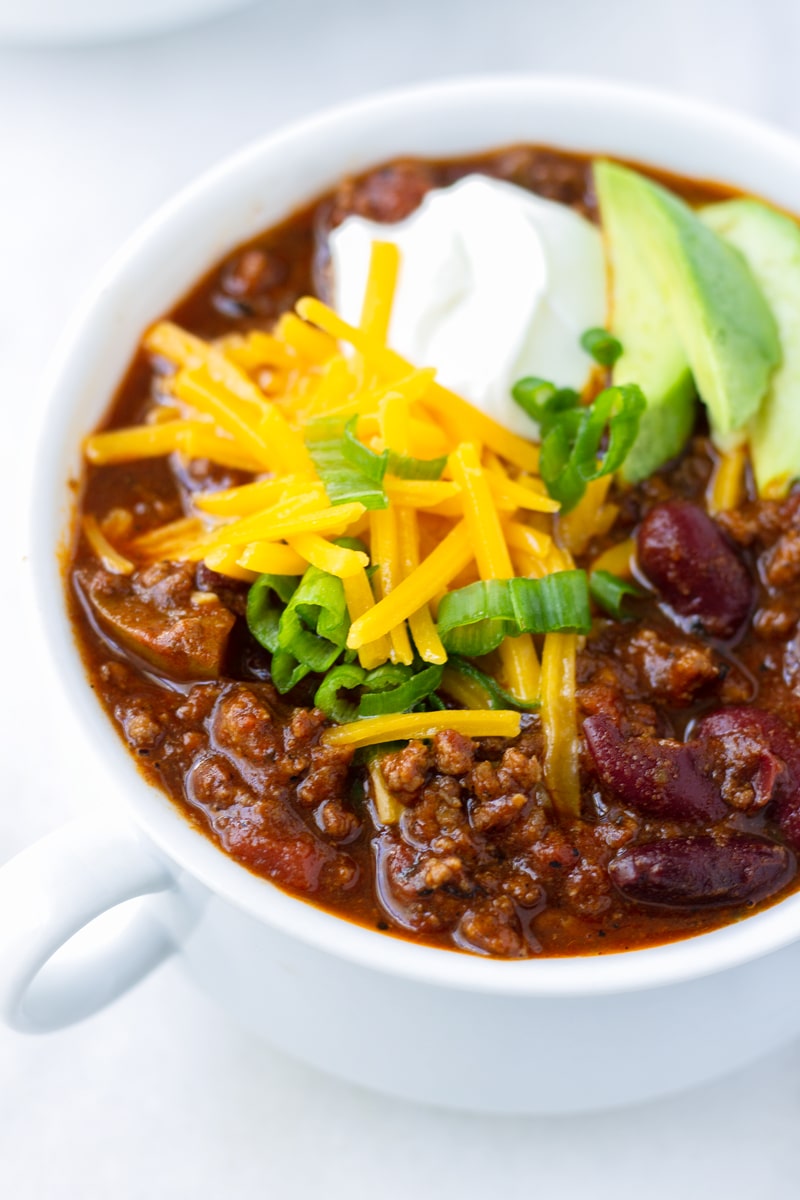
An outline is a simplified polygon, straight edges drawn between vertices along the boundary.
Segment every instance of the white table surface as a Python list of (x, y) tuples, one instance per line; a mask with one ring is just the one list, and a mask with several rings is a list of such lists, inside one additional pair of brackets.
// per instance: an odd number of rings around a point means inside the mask
[[(39, 637), (30, 609), (25, 564), (29, 478), (38, 413), (35, 393), (41, 367), (76, 301), (109, 254), (163, 199), (219, 157), (297, 115), (380, 86), (465, 72), (532, 69), (617, 76), (710, 97), (800, 131), (800, 92), (795, 85), (800, 13), (793, 0), (677, 0), (660, 6), (629, 0), (405, 0), (389, 5), (376, 0), (268, 0), (231, 18), (157, 40), (79, 50), (0, 50), (0, 509), (5, 519), (0, 606), (5, 687), (0, 688), (1, 749), (0, 862), (80, 809), (69, 714), (43, 656), (31, 662), (28, 646)], [(266, 1197), (420, 1197), (615, 1197), (775, 1197), (796, 1195), (800, 1073), (800, 1043), (728, 1080), (684, 1096), (616, 1113), (568, 1119), (500, 1119), (435, 1112), (362, 1092), (316, 1073), (248, 1039), (167, 965), (111, 1010), (70, 1031), (36, 1040), (0, 1030), (0, 1195), (15, 1200)]]

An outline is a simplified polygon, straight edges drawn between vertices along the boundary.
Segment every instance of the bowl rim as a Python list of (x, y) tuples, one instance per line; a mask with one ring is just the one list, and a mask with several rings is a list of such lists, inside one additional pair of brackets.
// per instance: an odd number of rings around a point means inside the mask
[(620, 993), (674, 985), (744, 965), (800, 939), (800, 893), (735, 924), (667, 944), (633, 951), (571, 957), (507, 961), (432, 947), (359, 926), (287, 893), (238, 864), (187, 820), (161, 790), (144, 779), (89, 686), (64, 606), (60, 552), (69, 538), (63, 448), (76, 407), (63, 399), (80, 395), (103, 341), (96, 331), (98, 315), (111, 296), (124, 295), (137, 262), (179, 232), (182, 219), (212, 196), (232, 194), (255, 164), (278, 159), (290, 149), (346, 135), (362, 122), (428, 114), (481, 103), (512, 104), (516, 102), (602, 106), (622, 110), (634, 106), (641, 119), (702, 131), (701, 139), (720, 133), (787, 161), (800, 178), (800, 142), (758, 121), (708, 104), (636, 86), (567, 75), (489, 75), (467, 76), (377, 93), (310, 115), (246, 146), (198, 177), (155, 212), (109, 261), (68, 324), (43, 379), (45, 419), (37, 450), (31, 534), (32, 575), (40, 621), (65, 696), (76, 710), (114, 798), (167, 859), (218, 896), (253, 917), (332, 956), (372, 970), (440, 987), (510, 996), (587, 996)]

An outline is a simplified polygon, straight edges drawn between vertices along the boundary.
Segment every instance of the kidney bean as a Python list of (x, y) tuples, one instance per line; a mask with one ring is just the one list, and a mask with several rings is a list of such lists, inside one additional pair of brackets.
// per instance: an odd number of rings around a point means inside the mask
[(671, 499), (652, 508), (640, 526), (637, 537), (637, 556), (642, 570), (661, 595), (667, 606), (679, 617), (700, 625), (709, 635), (723, 639), (731, 639), (742, 626), (753, 604), (754, 586), (746, 568), (719, 528), (703, 510), (688, 501)]
[(728, 810), (717, 786), (711, 778), (702, 750), (691, 743), (683, 744), (673, 740), (642, 737), (625, 739), (612, 719), (603, 713), (584, 720), (584, 735), (601, 781), (615, 793), (626, 806), (648, 815), (679, 820), (716, 821), (725, 816)]
[(723, 748), (723, 764), (729, 772), (747, 773), (758, 803), (773, 802), (775, 818), (783, 835), (793, 848), (800, 851), (800, 739), (781, 718), (756, 707), (729, 706), (700, 719), (694, 731), (694, 740), (702, 744), (716, 740)]
[(732, 834), (722, 839), (707, 835), (672, 838), (625, 848), (611, 862), (608, 869), (613, 882), (626, 899), (642, 904), (672, 907), (714, 906), (745, 902), (756, 903), (788, 883), (795, 867), (794, 855), (785, 847), (758, 837)]
[(273, 251), (258, 247), (249, 247), (225, 263), (221, 276), (221, 286), (226, 293), (234, 298), (248, 300), (265, 293), (285, 282), (289, 274), (289, 263)]
[(412, 161), (398, 161), (377, 169), (358, 179), (346, 179), (340, 184), (335, 197), (333, 224), (338, 225), (347, 215), (356, 214), (378, 222), (395, 223), (404, 219), (416, 209), (435, 182), (434, 174), (426, 164)]

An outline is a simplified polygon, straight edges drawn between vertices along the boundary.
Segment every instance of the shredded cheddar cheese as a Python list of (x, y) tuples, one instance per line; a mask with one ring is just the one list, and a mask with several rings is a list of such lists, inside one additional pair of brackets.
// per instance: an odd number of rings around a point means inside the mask
[(745, 446), (739, 446), (726, 453), (721, 453), (710, 482), (707, 497), (708, 510), (713, 515), (735, 508), (740, 504), (744, 496), (747, 453)]
[[(393, 507), (381, 510), (370, 512), (370, 530), (372, 551), (375, 559), (377, 587), (381, 600), (388, 601), (402, 579), (397, 524), (397, 512)], [(389, 634), (392, 661), (410, 665), (414, 659), (406, 623), (407, 614), (385, 631)]]
[[(466, 435), (479, 444), (485, 444), (517, 466), (535, 472), (538, 468), (538, 448), (508, 430), (454, 393), (435, 382), (425, 394), (424, 405), (435, 412), (444, 428), (456, 440)], [(298, 301), (297, 311), (306, 319), (340, 340), (350, 344), (364, 356), (384, 379), (413, 371), (411, 364), (363, 331), (355, 328), (343, 320), (326, 305), (311, 296)]]
[[(351, 326), (319, 300), (307, 296), (270, 328), (206, 341), (167, 321), (155, 325), (144, 338), (145, 349), (174, 368), (160, 380), (159, 399), (142, 425), (93, 434), (85, 443), (86, 459), (98, 466), (176, 454), (241, 474), (191, 496), (181, 519), (136, 535), (131, 520), (110, 522), (107, 531), (88, 517), (82, 532), (107, 570), (130, 573), (138, 565), (164, 560), (202, 562), (219, 574), (248, 583), (262, 574), (301, 577), (310, 565), (340, 580), (351, 625), (346, 645), (366, 672), (387, 663), (445, 665), (442, 690), (463, 709), (370, 717), (324, 731), (325, 744), (360, 747), (453, 729), (470, 736), (515, 737), (521, 726), (518, 712), (485, 709), (484, 689), (451, 665), (435, 624), (439, 601), (448, 591), (476, 580), (502, 580), (521, 575), (537, 578), (573, 567), (573, 557), (613, 525), (618, 509), (608, 500), (609, 477), (589, 483), (583, 500), (564, 518), (538, 475), (539, 450), (436, 382), (434, 370), (409, 363), (386, 344), (400, 260), (395, 245), (375, 243), (358, 327)], [(579, 807), (575, 681), (576, 635), (546, 634), (541, 668), (532, 635), (505, 639), (484, 666), (520, 702), (540, 701), (545, 744), (545, 780), (558, 810), (572, 817)], [(351, 500), (333, 504), (305, 440), (309, 424), (322, 418), (341, 430), (346, 422), (367, 455), (385, 455), (376, 508)], [(719, 508), (736, 502), (742, 485), (744, 462), (735, 455), (722, 459), (711, 488)], [(387, 787), (378, 757), (369, 765), (370, 793), (380, 822), (396, 822), (403, 806)], [(595, 567), (629, 575), (633, 544), (627, 541), (600, 556)], [(401, 477), (398, 461), (446, 459), (441, 478)], [(211, 593), (198, 593), (198, 605), (211, 603)], [(363, 544), (336, 544), (343, 535)]]
[(101, 530), (94, 516), (88, 514), (83, 518), (82, 525), (83, 534), (106, 570), (114, 574), (131, 574), (135, 564), (118, 552), (112, 545)]
[[(392, 502), (405, 508), (435, 508), (450, 500), (455, 500), (460, 494), (460, 489), (457, 483), (445, 481), (409, 480), (388, 477), (385, 483), (386, 494)], [(460, 510), (456, 505), (456, 511)]]
[(399, 249), (394, 243), (376, 242), (373, 248), (372, 258), (361, 312), (360, 327), (364, 332), (381, 342), (385, 342), (387, 337), (399, 267)]
[[(429, 605), (427, 601), (408, 617), (408, 624), (419, 655), (426, 663), (443, 664), (448, 658), (438, 634)], [(404, 578), (409, 578), (418, 567), (420, 559), (419, 546), (419, 532), (417, 515), (413, 508), (397, 507), (397, 524), (402, 571)]]
[[(497, 509), (492, 501), (491, 490), (474, 445), (470, 443), (461, 443), (450, 459), (450, 466), (454, 479), (461, 487), (464, 497), (465, 518), (474, 548), (477, 565), (482, 579), (511, 579), (515, 573)], [(539, 665), (531, 635), (525, 634), (520, 637), (506, 639), (499, 648), (505, 686), (521, 702), (530, 702), (535, 698), (539, 679)]]
[(261, 331), (254, 331), (246, 335), (232, 334), (220, 339), (216, 345), (226, 358), (246, 371), (256, 371), (264, 368), (290, 370), (296, 365), (296, 357), (287, 341)]
[(139, 535), (131, 542), (131, 547), (138, 552), (154, 550), (158, 550), (163, 546), (183, 542), (194, 537), (203, 531), (203, 522), (195, 517), (184, 517)]
[(309, 489), (306, 480), (297, 485), (292, 476), (283, 478), (272, 478), (216, 492), (201, 494), (194, 499), (194, 506), (202, 512), (213, 516), (224, 517), (242, 517), (255, 514), (283, 499), (296, 495), (301, 495)]
[(368, 555), (362, 552), (333, 544), (318, 534), (306, 533), (286, 538), (289, 545), (306, 562), (342, 579), (358, 575), (369, 563)]
[(244, 582), (251, 583), (255, 580), (260, 572), (256, 570), (243, 567), (237, 560), (238, 548), (225, 548), (223, 547), (209, 552), (204, 559), (207, 566), (219, 573)]
[(513, 738), (520, 732), (521, 714), (511, 710), (450, 710), (424, 713), (395, 714), (364, 719), (325, 730), (321, 740), (328, 746), (350, 746), (356, 748), (397, 740), (432, 738), (436, 732), (447, 729), (472, 737), (492, 736)]
[(197, 426), (198, 422), (185, 420), (174, 420), (166, 422), (113, 430), (92, 435), (84, 442), (84, 452), (88, 461), (96, 465), (107, 465), (126, 462), (144, 458), (159, 457), (181, 449), (183, 436)]
[(442, 684), (442, 689), (453, 699), (468, 709), (479, 709), (486, 701), (485, 692), (478, 682), (447, 667), (443, 673)]
[[(354, 623), (375, 608), (375, 598), (366, 571), (363, 569), (352, 576), (346, 577), (342, 581), (349, 618)], [(366, 641), (358, 647), (359, 664), (366, 669), (371, 669), (386, 662), (391, 652), (391, 645), (387, 634), (382, 634), (370, 641)]]
[(592, 539), (605, 533), (611, 528), (618, 514), (618, 507), (605, 502), (612, 480), (609, 474), (587, 484), (585, 493), (576, 506), (568, 513), (559, 518), (559, 530), (563, 543), (570, 552), (579, 554), (584, 552)]
[(548, 633), (545, 637), (541, 676), (541, 718), (545, 738), (544, 781), (558, 811), (564, 816), (578, 818), (580, 810), (579, 750), (575, 699), (577, 635), (566, 633)]
[(386, 784), (379, 762), (376, 760), (369, 764), (370, 789), (377, 816), (381, 824), (388, 826), (396, 823), (402, 814), (404, 806), (389, 789)]
[(350, 649), (357, 649), (396, 628), (424, 603), (428, 603), (456, 577), (473, 557), (469, 532), (465, 523), (461, 522), (447, 536), (413, 571), (371, 609), (352, 623), (347, 644)]
[[(323, 533), (341, 536), (354, 521), (364, 513), (364, 506), (360, 502), (331, 507), (323, 507), (312, 497), (305, 504), (298, 499), (294, 513), (281, 512), (282, 506), (277, 505), (273, 511), (254, 515), (223, 529), (206, 540), (185, 551), (179, 556), (179, 560), (198, 561), (203, 559), (209, 549), (221, 546), (244, 545), (258, 540), (277, 542), (307, 533)], [(290, 501), (283, 508), (288, 509)]]
[(280, 470), (284, 464), (279, 449), (274, 445), (268, 446), (261, 435), (256, 422), (245, 412), (234, 393), (228, 391), (215, 380), (203, 365), (192, 369), (187, 368), (179, 372), (171, 384), (176, 397), (197, 411), (209, 416), (249, 454), (266, 471)]
[(636, 546), (634, 539), (628, 539), (611, 547), (595, 559), (592, 565), (592, 570), (606, 571), (623, 578), (630, 578), (632, 574), (632, 564), (635, 556)]
[(206, 563), (221, 573), (229, 573), (228, 569), (231, 564), (252, 574), (301, 575), (306, 568), (308, 562), (289, 545), (285, 545), (279, 542), (255, 542), (244, 547), (222, 547), (208, 552), (205, 557)]
[[(335, 340), (301, 320), (293, 313), (287, 312), (280, 318), (276, 327), (277, 340), (294, 351), (309, 363), (316, 364), (325, 364), (339, 351)], [(259, 337), (257, 333), (250, 337)]]
[(513, 481), (496, 471), (485, 471), (487, 482), (496, 506), (512, 512), (521, 509), (550, 514), (558, 512), (559, 504), (548, 496), (541, 495)]

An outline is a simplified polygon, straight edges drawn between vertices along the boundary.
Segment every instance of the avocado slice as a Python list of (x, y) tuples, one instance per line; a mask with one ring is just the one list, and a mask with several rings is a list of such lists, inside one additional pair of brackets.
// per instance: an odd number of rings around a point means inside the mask
[(705, 223), (744, 255), (775, 316), (782, 346), (783, 361), (773, 375), (767, 396), (750, 426), (751, 457), (759, 494), (776, 498), (785, 494), (791, 482), (800, 475), (800, 228), (794, 220), (757, 200), (737, 199), (705, 207), (700, 214)]
[[(609, 223), (631, 244), (627, 254), (637, 259), (645, 293), (652, 289), (665, 309), (664, 323), (674, 330), (665, 357), (676, 371), (675, 337), (680, 344), (708, 413), (715, 440), (724, 445), (754, 417), (767, 391), (772, 370), (782, 360), (776, 321), (742, 254), (716, 234), (687, 204), (663, 187), (625, 167), (603, 161), (594, 166), (601, 198), (601, 215), (606, 219), (610, 203), (614, 214)], [(664, 462), (675, 449), (664, 445), (659, 461)], [(626, 332), (617, 325), (614, 330), (624, 345)], [(647, 300), (650, 311), (656, 301)]]
[(679, 454), (690, 434), (694, 422), (696, 393), (689, 363), (669, 314), (631, 228), (627, 210), (638, 201), (630, 188), (630, 172), (618, 170), (607, 162), (597, 162), (593, 169), (600, 208), (609, 278), (609, 326), (622, 343), (623, 353), (613, 368), (613, 384), (638, 383), (647, 399), (647, 407), (641, 419), (638, 436), (621, 469), (622, 476), (631, 483), (649, 475), (667, 460)]

